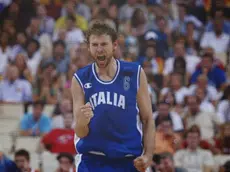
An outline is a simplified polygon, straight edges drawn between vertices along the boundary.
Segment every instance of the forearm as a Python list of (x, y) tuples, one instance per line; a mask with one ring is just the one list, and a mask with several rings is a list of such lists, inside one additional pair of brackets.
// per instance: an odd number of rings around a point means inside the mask
[(29, 131), (21, 130), (20, 133), (21, 136), (31, 136), (31, 132)]
[(212, 172), (213, 171), (211, 166), (204, 166), (203, 171), (206, 172)]
[(75, 125), (74, 129), (75, 127), (75, 132), (78, 137), (81, 138), (82, 138), (88, 135), (89, 131), (89, 129), (88, 125), (83, 125), (80, 121), (80, 119), (79, 121), (75, 112), (75, 117), (76, 117), (75, 121)]
[(144, 144), (143, 142), (144, 146), (144, 154), (150, 157), (152, 157), (154, 148), (154, 144), (155, 130), (155, 126), (154, 122), (152, 118), (150, 118), (144, 121), (143, 122), (143, 138)]

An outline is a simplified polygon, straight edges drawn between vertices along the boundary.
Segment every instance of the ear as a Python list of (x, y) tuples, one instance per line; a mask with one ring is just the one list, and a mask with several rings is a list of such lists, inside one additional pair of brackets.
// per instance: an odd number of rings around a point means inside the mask
[(115, 51), (117, 49), (118, 45), (118, 41), (117, 40), (113, 42), (113, 51)]

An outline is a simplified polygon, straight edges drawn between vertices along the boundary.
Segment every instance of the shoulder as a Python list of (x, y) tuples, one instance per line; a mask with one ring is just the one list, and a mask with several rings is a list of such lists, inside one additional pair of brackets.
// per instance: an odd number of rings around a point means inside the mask
[(76, 75), (80, 76), (84, 75), (83, 76), (91, 72), (92, 70), (92, 64), (90, 64), (86, 66), (79, 69), (75, 72)]
[(141, 67), (139, 63), (137, 62), (130, 62), (119, 60), (120, 64), (120, 67), (122, 71), (127, 73), (130, 72), (140, 73)]

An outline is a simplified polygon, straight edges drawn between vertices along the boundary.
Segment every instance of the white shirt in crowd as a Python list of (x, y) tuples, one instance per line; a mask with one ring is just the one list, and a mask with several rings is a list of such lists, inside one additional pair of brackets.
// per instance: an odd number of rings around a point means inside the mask
[(212, 47), (214, 49), (215, 53), (226, 53), (229, 47), (230, 40), (230, 36), (228, 34), (222, 33), (218, 38), (214, 32), (205, 32), (201, 40), (200, 45), (203, 48), (208, 47)]
[[(169, 114), (171, 119), (172, 119), (173, 130), (176, 131), (182, 131), (184, 128), (182, 119), (178, 113), (171, 111)], [(153, 118), (155, 121), (158, 116), (159, 115), (158, 112), (154, 112), (153, 114)]]
[[(198, 64), (200, 63), (201, 59), (199, 57), (191, 55), (187, 55), (185, 56), (186, 66), (186, 71), (191, 74), (193, 74)], [(168, 75), (173, 72), (174, 69), (173, 68), (174, 63), (175, 59), (175, 57), (170, 57), (172, 58), (168, 58), (165, 62), (165, 66), (163, 71), (163, 75)]]
[(212, 153), (210, 151), (201, 149), (196, 149), (198, 150), (194, 151), (193, 152), (188, 149), (184, 149), (177, 151), (174, 155), (174, 160), (175, 166), (179, 167), (184, 168), (189, 172), (203, 172), (203, 167), (206, 166), (214, 166), (214, 161)]
[[(185, 87), (181, 87), (180, 89), (175, 92), (175, 95), (176, 103), (181, 104), (185, 101), (184, 100), (185, 96), (189, 95), (189, 90)], [(161, 91), (161, 95), (166, 95), (170, 90), (170, 88), (163, 88)]]
[(226, 123), (224, 122), (230, 121), (230, 101), (226, 100), (221, 100), (223, 101), (220, 101), (217, 107), (217, 114), (219, 117), (221, 121), (221, 122)]

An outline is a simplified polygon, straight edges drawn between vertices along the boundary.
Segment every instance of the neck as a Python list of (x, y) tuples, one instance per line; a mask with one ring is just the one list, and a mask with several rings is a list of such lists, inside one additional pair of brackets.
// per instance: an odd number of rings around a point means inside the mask
[(197, 150), (197, 147), (189, 147), (188, 149), (193, 152)]
[(114, 57), (113, 56), (109, 63), (105, 68), (99, 68), (96, 63), (96, 72), (100, 75), (105, 75), (113, 77), (115, 75), (117, 67), (116, 61)]

